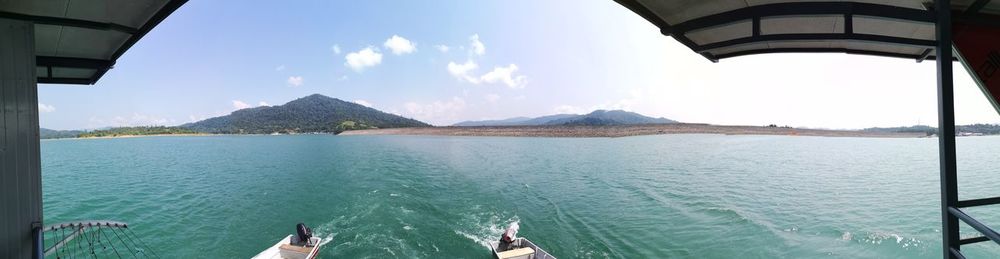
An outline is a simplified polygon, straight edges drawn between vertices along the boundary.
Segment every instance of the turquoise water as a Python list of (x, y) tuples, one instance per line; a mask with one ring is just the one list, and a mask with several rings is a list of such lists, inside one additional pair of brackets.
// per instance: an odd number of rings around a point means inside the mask
[[(883, 139), (767, 136), (669, 135), (616, 138), (553, 138), (305, 135), (301, 136), (233, 136), (55, 140), (42, 142), (45, 223), (84, 219), (112, 219), (124, 221), (160, 255), (169, 258), (249, 258), (292, 232), (295, 222), (309, 223), (319, 236), (331, 239), (322, 249), (321, 258), (489, 258), (485, 242), (495, 239), (507, 224), (516, 220), (521, 226), (520, 234), (562, 258), (940, 258), (937, 139)], [(961, 199), (998, 196), (1000, 137), (976, 137), (958, 139)], [(971, 258), (1000, 257), (1000, 247), (985, 243), (964, 247)], [(1000, 222), (1000, 209), (976, 209), (969, 212), (987, 222)], [(966, 228), (962, 235), (971, 236), (974, 230)]]

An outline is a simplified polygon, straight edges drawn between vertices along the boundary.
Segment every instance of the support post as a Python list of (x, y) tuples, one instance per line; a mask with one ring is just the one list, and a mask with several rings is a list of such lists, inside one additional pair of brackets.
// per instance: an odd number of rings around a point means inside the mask
[(33, 23), (27, 21), (0, 19), (0, 258), (32, 258), (37, 250), (37, 239), (34, 227), (42, 224), (42, 203), (37, 92), (37, 86)]
[(938, 105), (938, 129), (941, 196), (942, 230), (943, 258), (959, 258), (956, 253), (960, 251), (959, 219), (950, 213), (949, 208), (958, 206), (958, 196), (955, 133), (953, 74), (953, 62), (951, 8), (950, 0), (936, 0), (934, 8), (936, 15), (936, 50)]

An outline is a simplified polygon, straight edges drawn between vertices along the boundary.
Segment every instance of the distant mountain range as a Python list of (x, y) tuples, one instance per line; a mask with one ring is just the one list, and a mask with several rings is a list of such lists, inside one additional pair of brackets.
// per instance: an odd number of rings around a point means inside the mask
[(314, 132), (327, 132), (338, 133), (346, 130), (380, 128), (419, 127), (430, 126), (426, 123), (392, 114), (387, 113), (352, 102), (348, 102), (318, 94), (314, 94), (288, 102), (284, 105), (272, 106), (266, 106), (237, 110), (228, 115), (186, 124), (179, 126), (199, 132), (210, 133), (245, 134), (295, 133)]
[(43, 128), (40, 128), (39, 135), (40, 139), (47, 139), (70, 138), (75, 138), (85, 131), (77, 130), (55, 130)]
[[(310, 133), (319, 132), (338, 133), (348, 130), (386, 128), (417, 127), (431, 127), (427, 123), (384, 112), (354, 103), (317, 94), (313, 94), (289, 102), (283, 105), (248, 108), (235, 111), (228, 115), (206, 119), (201, 121), (171, 127), (159, 126), (121, 127), (90, 130), (62, 130), (40, 129), (40, 138), (45, 139), (61, 138), (183, 134), (261, 134), (284, 133)], [(665, 118), (654, 118), (641, 115), (637, 113), (618, 110), (597, 110), (588, 114), (561, 114), (545, 116), (535, 118), (519, 117), (502, 120), (476, 121), (461, 122), (454, 126), (534, 126), (557, 125), (621, 125), (677, 123)]]
[[(358, 104), (317, 94), (313, 94), (276, 106), (265, 106), (238, 110), (226, 115), (173, 127), (157, 126), (105, 128), (89, 130), (55, 130), (40, 128), (39, 135), (42, 139), (109, 136), (155, 135), (215, 133), (228, 134), (314, 133), (321, 132), (338, 133), (348, 130), (381, 128), (432, 127), (427, 123), (384, 112)], [(587, 114), (558, 114), (533, 118), (527, 117), (518, 117), (500, 120), (467, 121), (454, 124), (453, 126), (556, 126), (560, 125), (579, 126), (628, 125), (679, 123), (666, 118), (653, 118), (636, 113), (619, 110), (597, 110)], [(1000, 125), (986, 124), (956, 125), (957, 133), (964, 134), (1000, 135)], [(913, 127), (869, 128), (861, 131), (875, 132), (904, 133), (922, 132), (928, 135), (936, 134), (937, 129), (929, 126), (911, 126)]]
[(676, 121), (664, 118), (655, 118), (642, 115), (637, 113), (619, 110), (597, 110), (587, 114), (580, 115), (574, 114), (558, 114), (533, 118), (525, 117), (518, 117), (500, 120), (466, 121), (454, 124), (453, 126), (533, 126), (556, 125), (585, 126), (590, 125), (594, 126), (613, 125), (657, 124), (678, 123)]

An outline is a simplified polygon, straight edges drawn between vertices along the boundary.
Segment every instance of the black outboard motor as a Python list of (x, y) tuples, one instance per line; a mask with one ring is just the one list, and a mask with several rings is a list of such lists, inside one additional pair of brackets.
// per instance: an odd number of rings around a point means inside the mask
[(313, 235), (311, 229), (304, 224), (299, 222), (296, 226), (297, 235), (299, 240), (300, 240), (301, 244), (308, 245), (310, 245), (310, 242)]

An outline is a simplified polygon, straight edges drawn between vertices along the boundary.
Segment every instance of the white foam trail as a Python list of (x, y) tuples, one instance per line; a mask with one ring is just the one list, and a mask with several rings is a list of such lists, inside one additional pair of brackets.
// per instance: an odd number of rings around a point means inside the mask
[(319, 246), (321, 246), (325, 245), (330, 242), (334, 240), (334, 237), (338, 234), (336, 233), (330, 233), (332, 234), (328, 234), (323, 237), (322, 238), (320, 243)]
[(490, 239), (463, 232), (464, 231), (455, 230), (454, 232), (459, 235), (471, 240), (482, 246), (486, 248), (490, 248), (489, 241), (493, 240), (491, 239)]
[(392, 255), (394, 256), (397, 254), (389, 248), (385, 247), (382, 248), (382, 249), (388, 252)]
[(498, 224), (498, 219), (495, 215), (487, 222), (475, 224), (476, 226), (473, 233), (457, 230), (453, 232), (475, 242), (486, 248), (490, 248), (489, 242), (498, 240), (500, 236), (506, 229), (504, 226), (515, 226), (519, 228), (519, 218), (515, 216), (508, 220), (509, 224)]

